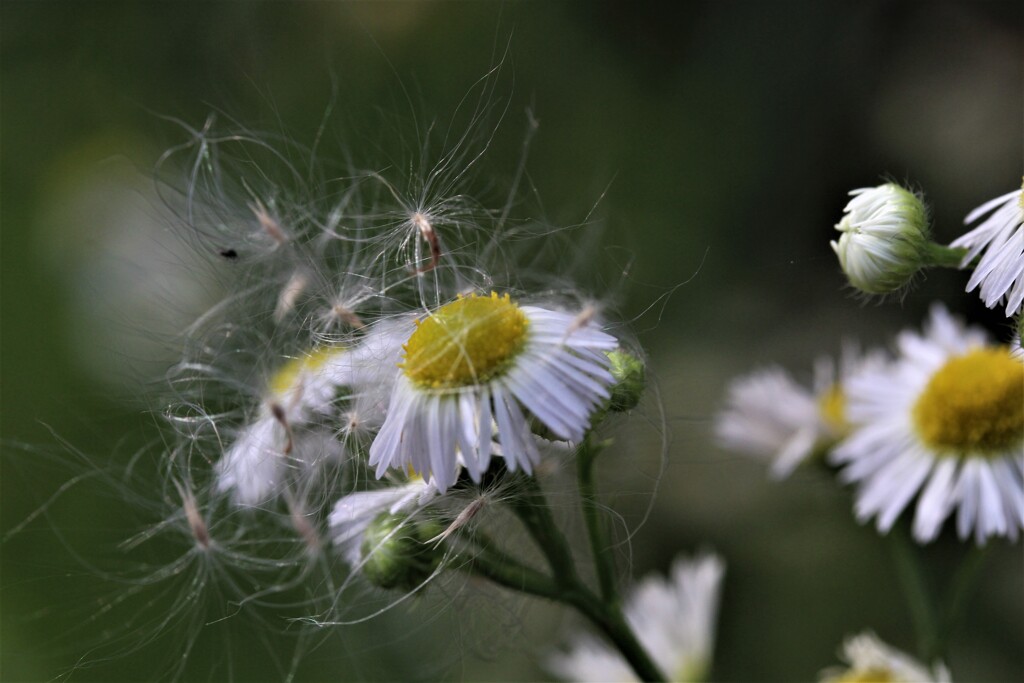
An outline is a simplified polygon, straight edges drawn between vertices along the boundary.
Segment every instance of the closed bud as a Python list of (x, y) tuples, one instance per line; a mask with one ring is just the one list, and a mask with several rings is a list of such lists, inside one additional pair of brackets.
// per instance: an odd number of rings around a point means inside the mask
[(907, 286), (925, 262), (925, 257), (929, 242), (929, 233), (925, 206), (919, 197), (893, 182), (873, 188), (863, 188), (850, 192), (853, 198), (844, 209), (844, 216), (834, 228), (842, 233), (839, 240), (830, 242), (851, 285), (866, 294), (887, 294), (897, 292)]
[(442, 552), (431, 540), (444, 530), (436, 523), (412, 519), (407, 516), (385, 512), (374, 519), (366, 529), (360, 551), (363, 558), (362, 572), (371, 583), (380, 588), (410, 591), (417, 589), (432, 575), (440, 563)]
[(620, 348), (607, 353), (610, 363), (610, 370), (615, 382), (611, 390), (611, 397), (607, 409), (614, 412), (624, 412), (635, 408), (639, 402), (645, 387), (645, 365), (643, 360), (631, 352)]

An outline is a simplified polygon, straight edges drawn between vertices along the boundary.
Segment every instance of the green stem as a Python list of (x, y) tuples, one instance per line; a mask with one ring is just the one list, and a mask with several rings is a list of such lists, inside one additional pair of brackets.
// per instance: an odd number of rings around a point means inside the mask
[(593, 444), (589, 438), (583, 442), (576, 454), (578, 486), (580, 492), (582, 513), (586, 525), (588, 538), (595, 565), (601, 595), (607, 605), (619, 605), (619, 598), (616, 587), (614, 562), (610, 549), (610, 543), (601, 518), (594, 480), (593, 466), (597, 456), (606, 446), (608, 442)]
[(939, 633), (937, 645), (940, 652), (944, 652), (953, 634), (965, 611), (968, 601), (977, 585), (977, 581), (988, 555), (988, 546), (980, 548), (973, 545), (961, 562), (950, 582), (949, 588), (946, 594), (948, 598)]
[(532, 476), (520, 475), (517, 480), (520, 493), (509, 500), (510, 507), (526, 528), (548, 562), (556, 580), (563, 580), (568, 584), (578, 582), (573, 555), (569, 544), (556, 525), (539, 484)]
[(494, 540), (477, 528), (469, 532), (466, 539), (470, 550), (476, 555), (484, 555), (490, 561), (506, 567), (519, 569), (540, 576), (546, 576), (537, 570), (502, 551)]
[(923, 662), (932, 662), (940, 655), (939, 620), (933, 599), (928, 588), (917, 549), (903, 525), (896, 524), (888, 536), (897, 574), (906, 596), (918, 643), (918, 653)]
[(495, 583), (510, 589), (527, 594), (558, 601), (562, 598), (561, 590), (554, 580), (540, 572), (514, 561), (508, 562), (503, 554), (496, 556), (487, 552), (477, 552), (464, 568), (491, 580)]
[(568, 585), (563, 581), (554, 579), (522, 565), (513, 566), (494, 559), (483, 552), (474, 556), (463, 569), (484, 577), (502, 586), (516, 591), (570, 605), (586, 617), (607, 636), (643, 681), (662, 681), (666, 680), (636, 638), (621, 612), (606, 605), (582, 584)]
[(608, 639), (614, 644), (642, 681), (658, 682), (668, 680), (653, 661), (636, 637), (619, 608), (608, 605), (595, 596), (592, 592), (581, 585), (579, 591), (571, 594), (569, 602), (603, 632)]
[(967, 249), (961, 248), (953, 248), (932, 242), (928, 242), (924, 247), (924, 266), (959, 268), (965, 255), (967, 254)]
[(509, 583), (503, 571), (487, 565), (473, 565), (473, 569), (492, 572), (485, 575), (508, 587), (572, 606), (591, 621), (615, 646), (642, 681), (666, 681), (665, 677), (641, 645), (627, 622), (618, 603), (606, 602), (596, 596), (579, 578), (570, 545), (555, 523), (537, 480), (525, 475), (519, 477), (519, 493), (507, 502), (545, 556), (552, 571), (552, 578), (544, 577), (544, 581), (529, 580), (524, 582), (521, 569), (513, 578), (520, 584)]

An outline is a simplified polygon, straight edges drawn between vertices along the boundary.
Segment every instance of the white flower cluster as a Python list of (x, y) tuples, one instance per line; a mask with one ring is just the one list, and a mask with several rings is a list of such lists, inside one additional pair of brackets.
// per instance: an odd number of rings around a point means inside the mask
[[(509, 220), (507, 207), (490, 212), (468, 198), (465, 183), (480, 155), (461, 146), (441, 151), (441, 163), (423, 179), (404, 180), (352, 167), (324, 170), (320, 177), (289, 165), (302, 150), (277, 149), (257, 137), (239, 133), (213, 135), (209, 125), (161, 160), (162, 175), (188, 168), (185, 186), (162, 185), (165, 199), (180, 214), (189, 243), (204, 255), (227, 295), (185, 332), (185, 357), (172, 371), (168, 417), (180, 438), (166, 467), (173, 482), (186, 482), (194, 516), (201, 521), (222, 505), (245, 511), (252, 525), (285, 518), (310, 548), (336, 547), (332, 555), (357, 568), (366, 560), (368, 536), (390, 539), (385, 516), (415, 517), (452, 487), (474, 487), (496, 472), (533, 473), (551, 442), (579, 442), (611, 404), (616, 387), (612, 358), (621, 344), (560, 278), (538, 276), (517, 267), (515, 245), (528, 248), (547, 236), (542, 228)], [(389, 575), (393, 584), (407, 586), (403, 578)]]
[(967, 327), (936, 304), (923, 333), (904, 331), (897, 339), (895, 356), (887, 357), (879, 350), (862, 356), (846, 352), (838, 378), (823, 362), (817, 371), (813, 390), (801, 387), (779, 368), (760, 372), (734, 382), (717, 423), (718, 440), (728, 449), (774, 459), (773, 473), (787, 475), (795, 465), (816, 456), (840, 469), (839, 480), (856, 485), (855, 512), (861, 522), (875, 517), (879, 531), (888, 532), (904, 510), (914, 507), (913, 535), (921, 543), (934, 540), (954, 511), (959, 538), (974, 537), (979, 544), (994, 536), (1016, 540), (1024, 525), (1024, 360), (1005, 346), (992, 344), (981, 330)]
[(966, 290), (980, 289), (983, 302), (991, 308), (1004, 301), (1007, 316), (1018, 316), (1018, 331), (1008, 346), (993, 344), (981, 330), (966, 327), (938, 305), (934, 306), (923, 334), (905, 330), (896, 340), (896, 354), (845, 352), (838, 377), (829, 361), (818, 362), (812, 389), (804, 388), (778, 367), (735, 380), (716, 422), (717, 440), (729, 449), (773, 460), (772, 474), (786, 477), (799, 463), (814, 459), (838, 468), (839, 480), (856, 486), (855, 512), (861, 522), (874, 518), (881, 533), (889, 532), (904, 510), (914, 507), (913, 535), (922, 544), (935, 539), (954, 512), (959, 538), (973, 537), (981, 545), (992, 536), (1016, 540), (1024, 526), (1024, 356), (1020, 344), (1021, 309), (1024, 290), (1024, 192), (1016, 191), (985, 203), (966, 217), (968, 225), (985, 218), (976, 228), (945, 247), (928, 242), (925, 205), (917, 196), (893, 183), (856, 190), (837, 229), (844, 234), (832, 245), (850, 282), (864, 293), (890, 293), (906, 285), (921, 266), (944, 265), (974, 268)]

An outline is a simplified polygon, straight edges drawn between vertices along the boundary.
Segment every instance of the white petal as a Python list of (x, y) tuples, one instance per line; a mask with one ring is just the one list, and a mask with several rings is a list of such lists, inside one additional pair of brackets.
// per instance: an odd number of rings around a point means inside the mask
[(958, 462), (950, 457), (942, 460), (937, 464), (927, 485), (918, 501), (914, 522), (913, 531), (915, 539), (922, 543), (929, 542), (935, 539), (943, 523), (948, 516), (954, 504), (954, 478), (958, 470)]

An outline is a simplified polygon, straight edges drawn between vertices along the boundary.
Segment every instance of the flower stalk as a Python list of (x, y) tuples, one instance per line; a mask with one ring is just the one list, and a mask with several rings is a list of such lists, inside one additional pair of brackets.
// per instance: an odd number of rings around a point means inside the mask
[(950, 582), (949, 588), (946, 593), (946, 609), (944, 613), (938, 638), (938, 647), (940, 651), (945, 651), (949, 640), (953, 635), (966, 612), (968, 601), (973, 594), (988, 556), (990, 546), (979, 547), (971, 546), (962, 560)]
[(922, 259), (924, 267), (929, 267), (960, 268), (964, 258), (967, 254), (968, 250), (964, 248), (951, 247), (932, 242), (927, 242), (924, 246), (922, 252)]
[[(510, 506), (548, 562), (552, 573), (548, 576), (514, 561), (499, 560), (487, 552), (477, 553), (467, 566), (468, 570), (510, 589), (571, 606), (590, 621), (619, 651), (642, 681), (663, 681), (667, 680), (642, 646), (626, 620), (617, 597), (610, 599), (599, 597), (579, 577), (570, 545), (555, 523), (538, 482), (532, 477), (520, 475), (518, 483), (520, 492), (509, 501)], [(585, 446), (579, 450), (589, 453), (583, 457), (592, 461), (584, 468), (589, 470), (600, 447)], [(608, 567), (608, 577), (602, 581), (609, 581), (614, 596), (614, 580)], [(596, 503), (590, 477), (590, 499)], [(592, 537), (592, 549), (600, 543)], [(592, 508), (596, 521), (596, 504)]]
[(903, 524), (897, 524), (888, 536), (888, 545), (893, 558), (896, 572), (906, 598), (916, 637), (918, 654), (924, 662), (931, 662), (941, 656), (940, 619), (933, 595), (927, 583), (927, 579), (917, 548)]
[(600, 516), (594, 477), (594, 464), (598, 455), (609, 445), (610, 441), (595, 443), (588, 437), (578, 449), (576, 455), (578, 484), (581, 500), (581, 508), (587, 531), (588, 540), (590, 545), (601, 595), (606, 604), (618, 606), (620, 602), (615, 579), (615, 567), (605, 526)]
[(967, 603), (975, 588), (988, 554), (988, 546), (968, 548), (944, 591), (936, 592), (929, 586), (925, 565), (921, 560), (921, 549), (913, 541), (905, 525), (896, 525), (889, 536), (889, 544), (900, 583), (906, 596), (918, 643), (918, 654), (925, 663), (945, 659), (950, 639), (955, 632), (966, 611)]

